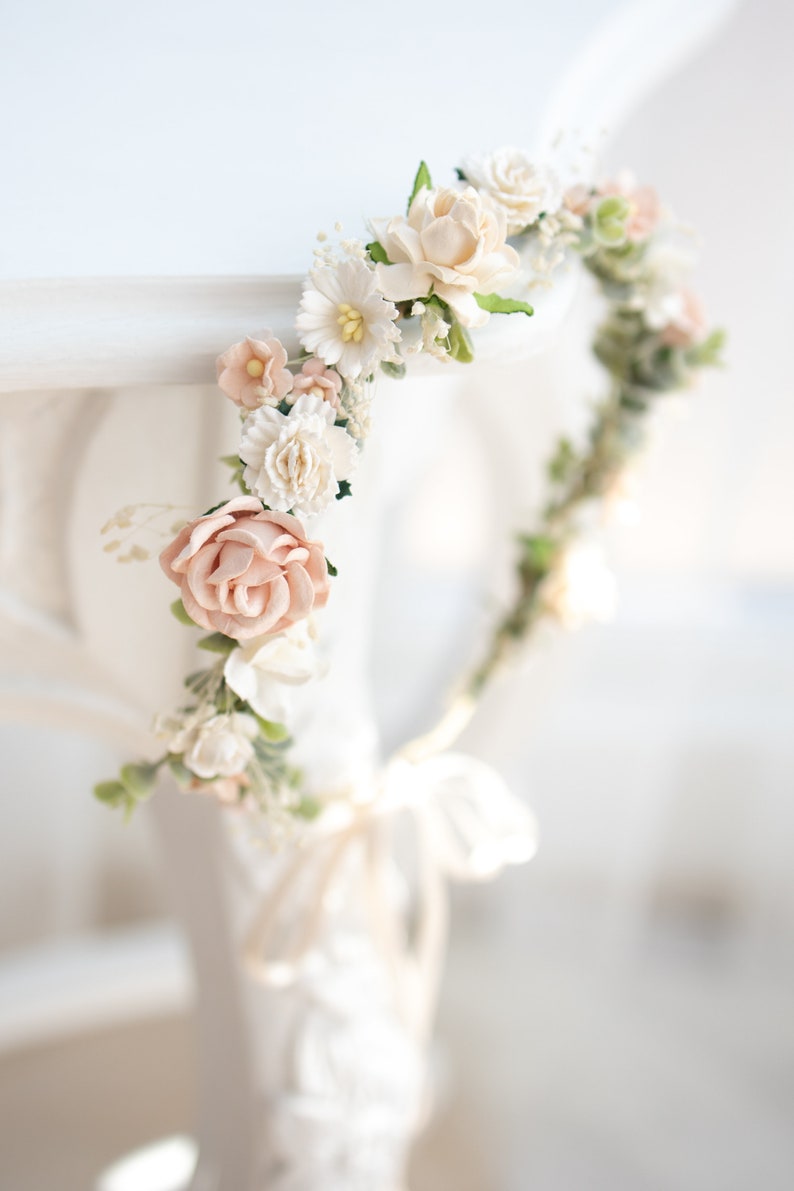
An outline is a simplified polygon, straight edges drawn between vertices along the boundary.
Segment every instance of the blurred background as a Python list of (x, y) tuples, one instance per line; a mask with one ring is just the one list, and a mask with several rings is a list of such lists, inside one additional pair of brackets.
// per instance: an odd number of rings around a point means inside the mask
[[(690, 46), (674, 45), (626, 88), (624, 107), (604, 101), (610, 126), (585, 138), (609, 175), (626, 163), (701, 234), (698, 284), (713, 323), (728, 328), (727, 369), (706, 375), (697, 391), (661, 407), (635, 486), (640, 523), (612, 525), (607, 536), (621, 595), (615, 620), (568, 635), (546, 634), (521, 670), (490, 693), (464, 745), (495, 765), (538, 815), (542, 843), (535, 861), (488, 886), (455, 891), (453, 931), (435, 1049), (438, 1108), (414, 1156), (413, 1191), (703, 1191), (788, 1190), (794, 1180), (794, 781), (794, 534), (794, 408), (787, 357), (794, 176), (789, 145), (794, 92), (789, 60), (794, 14), (782, 0), (702, 5)], [(49, 369), (46, 391), (25, 380), (24, 405), (2, 395), (2, 682), (4, 793), (0, 805), (0, 1187), (15, 1191), (80, 1191), (117, 1155), (159, 1137), (191, 1132), (195, 1072), (189, 963), (169, 908), (155, 833), (145, 813), (124, 828), (88, 792), (130, 750), (107, 707), (166, 705), (181, 676), (181, 641), (145, 662), (145, 629), (114, 625), (105, 597), (168, 617), (157, 566), (126, 570), (122, 594), (100, 554), (96, 528), (118, 506), (163, 485), (146, 451), (152, 424), (182, 468), (183, 499), (206, 481), (179, 429), (197, 408), (206, 420), (202, 459), (219, 453), (211, 390), (192, 384), (163, 389), (90, 385), (75, 400), (74, 426), (50, 427), (57, 386)], [(409, 503), (393, 515), (393, 556), (376, 598), (371, 674), (384, 740), (393, 746), (426, 723), (483, 619), (488, 523), (460, 533), (461, 505), (496, 500), (477, 433), (474, 382), (459, 419)], [(119, 160), (81, 186), (85, 162), (69, 164), (36, 107), (31, 176), (7, 198), (2, 293), (11, 302), (25, 279), (134, 272), (86, 216), (72, 244), (57, 227), (84, 193), (125, 186)], [(584, 287), (553, 346), (521, 377), (491, 372), (487, 383), (513, 391), (511, 424), (522, 447), (500, 496), (518, 525), (538, 494), (520, 472), (542, 458), (555, 431), (581, 425), (580, 395), (598, 391), (586, 348), (594, 301)], [(550, 60), (591, 66), (623, 30), (622, 55), (646, 52), (629, 39), (688, 18), (677, 4), (578, 7), (580, 43), (566, 43), (563, 14), (542, 13)], [(83, 618), (100, 608), (87, 662), (64, 628), (48, 687), (54, 705), (76, 671), (101, 677), (107, 697), (101, 706), (83, 692), (79, 715), (96, 716), (96, 734), (48, 711), (48, 696), (36, 681), (55, 654), (47, 628), (70, 617), (61, 566), (67, 548)], [(196, 250), (188, 216), (158, 266), (142, 258), (138, 274), (300, 272), (305, 234), (266, 267), (212, 245)], [(153, 165), (132, 136), (125, 203), (167, 208), (174, 196), (141, 198)], [(393, 166), (376, 174), (384, 196), (410, 172), (419, 139), (406, 133)], [(450, 162), (472, 146), (465, 124), (445, 134)], [(91, 491), (77, 486), (67, 515), (58, 494), (67, 480), (91, 472)], [(43, 5), (44, 56), (56, 50), (57, 13)], [(30, 45), (31, 28), (9, 12), (10, 48)], [(45, 532), (45, 549), (25, 556), (26, 520)], [(32, 509), (21, 496), (32, 473), (46, 477)], [(115, 460), (104, 450), (122, 426), (129, 455)], [(429, 539), (413, 531), (427, 506), (437, 514)], [(366, 203), (367, 183), (359, 178), (342, 204)], [(98, 434), (83, 443), (79, 418), (102, 419)], [(44, 236), (48, 250), (26, 255), (26, 236)], [(407, 641), (419, 642), (425, 663), (419, 676)], [(163, 692), (159, 676), (170, 665), (175, 686)], [(535, 94), (553, 93), (553, 78), (540, 77)], [(11, 376), (14, 343), (0, 357)], [(567, 111), (548, 102), (547, 123)], [(313, 236), (315, 211), (300, 209)], [(115, 678), (102, 660), (113, 647)]]

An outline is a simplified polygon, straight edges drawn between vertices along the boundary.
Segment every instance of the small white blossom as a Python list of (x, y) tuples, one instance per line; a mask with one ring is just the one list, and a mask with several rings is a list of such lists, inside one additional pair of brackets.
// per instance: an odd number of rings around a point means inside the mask
[(227, 685), (259, 715), (268, 720), (279, 723), (287, 723), (290, 717), (292, 688), (318, 676), (321, 671), (317, 658), (310, 626), (307, 621), (303, 621), (283, 633), (255, 639), (232, 651), (225, 664), (224, 675)]
[(239, 456), (246, 465), (243, 475), (246, 486), (273, 509), (282, 512), (293, 510), (299, 517), (321, 513), (339, 492), (339, 481), (352, 477), (357, 461), (357, 447), (344, 428), (334, 426), (335, 412), (329, 403), (312, 394), (304, 394), (295, 403), (287, 416), (269, 407), (258, 407), (244, 422)]
[(259, 731), (255, 718), (244, 713), (219, 714), (209, 713), (206, 708), (179, 719), (163, 718), (157, 724), (158, 735), (168, 735), (167, 749), (171, 753), (182, 756), (183, 764), (201, 780), (230, 777), (242, 773), (254, 757), (253, 742)]
[(400, 333), (396, 325), (397, 308), (379, 292), (375, 273), (362, 259), (347, 259), (333, 267), (315, 268), (303, 293), (296, 323), (302, 345), (329, 366), (334, 366), (343, 377), (351, 379), (370, 374), (379, 362), (392, 359)]
[(577, 628), (589, 621), (608, 621), (614, 614), (617, 602), (617, 584), (613, 574), (607, 565), (600, 547), (591, 543), (581, 543), (570, 546), (543, 583), (543, 602), (550, 612), (567, 628)]

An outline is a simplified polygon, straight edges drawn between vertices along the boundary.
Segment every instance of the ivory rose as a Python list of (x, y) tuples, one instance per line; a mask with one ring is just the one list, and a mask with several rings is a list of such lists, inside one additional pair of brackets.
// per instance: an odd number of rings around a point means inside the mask
[(322, 543), (307, 539), (303, 525), (294, 515), (264, 510), (257, 498), (240, 496), (185, 526), (159, 557), (164, 573), (180, 587), (185, 611), (197, 625), (242, 640), (282, 631), (327, 603), (330, 585)]
[(555, 173), (546, 166), (533, 164), (519, 149), (504, 147), (486, 156), (468, 158), (463, 161), (463, 172), (470, 183), (489, 196), (492, 202), (505, 216), (508, 234), (518, 233), (536, 222), (541, 213), (552, 214), (558, 210), (562, 200), (561, 186)]
[(278, 404), (292, 388), (293, 378), (287, 367), (287, 352), (279, 340), (275, 338), (258, 339), (248, 338), (233, 345), (217, 359), (216, 366), (218, 384), (224, 394), (242, 408), (252, 410), (265, 403)]
[(426, 298), (431, 290), (448, 304), (461, 324), (466, 327), (483, 326), (490, 315), (477, 304), (474, 293), (488, 294), (515, 275), (520, 264), (517, 252), (505, 243), (506, 225), (504, 214), (471, 186), (461, 190), (447, 188), (429, 189), (423, 186), (413, 200), (407, 218), (400, 216), (387, 221), (373, 221), (373, 229), (391, 264), (377, 264), (376, 271), (382, 293), (394, 302)]

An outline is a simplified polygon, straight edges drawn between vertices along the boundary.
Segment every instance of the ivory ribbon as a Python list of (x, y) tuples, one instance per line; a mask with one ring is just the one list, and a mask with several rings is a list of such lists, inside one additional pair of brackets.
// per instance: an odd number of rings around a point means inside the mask
[[(446, 880), (477, 882), (493, 877), (507, 865), (527, 862), (537, 849), (535, 819), (490, 766), (463, 753), (443, 752), (414, 761), (399, 753), (383, 769), (374, 799), (362, 804), (331, 805), (321, 814), (273, 887), (267, 893), (245, 941), (245, 958), (250, 971), (264, 983), (283, 987), (295, 981), (318, 942), (355, 855), (363, 861), (364, 891), (373, 937), (393, 979), (399, 1009), (407, 1025), (422, 1038), (430, 1027), (442, 962), (447, 920)], [(405, 913), (394, 888), (397, 825), (406, 816), (414, 841), (416, 888), (415, 930), (408, 932)]]

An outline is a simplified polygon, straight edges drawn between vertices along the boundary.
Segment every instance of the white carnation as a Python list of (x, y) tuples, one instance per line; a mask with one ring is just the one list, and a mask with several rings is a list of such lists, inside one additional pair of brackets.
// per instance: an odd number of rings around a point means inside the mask
[(486, 156), (466, 158), (462, 168), (468, 182), (489, 196), (492, 202), (505, 216), (508, 234), (515, 234), (535, 223), (542, 212), (548, 215), (555, 213), (561, 205), (563, 196), (561, 184), (555, 172), (547, 166), (534, 164), (519, 150), (511, 147), (504, 147)]
[(321, 513), (339, 492), (339, 481), (349, 479), (354, 472), (357, 461), (357, 447), (344, 428), (334, 426), (335, 414), (329, 403), (312, 394), (305, 394), (296, 401), (287, 415), (265, 406), (253, 411), (244, 423), (239, 456), (245, 464), (244, 480), (249, 489), (273, 509), (284, 512), (292, 510), (300, 517)]

